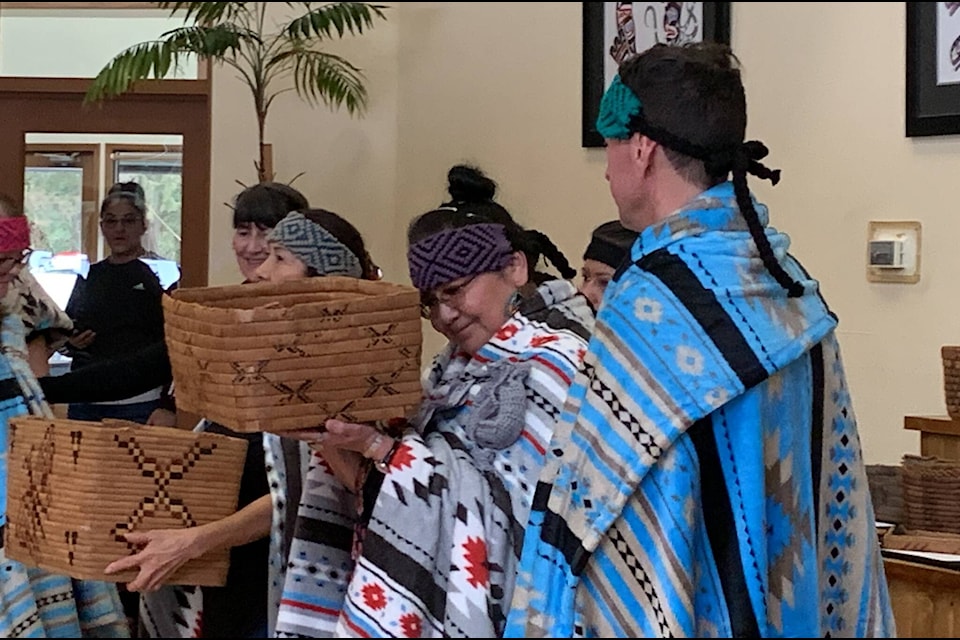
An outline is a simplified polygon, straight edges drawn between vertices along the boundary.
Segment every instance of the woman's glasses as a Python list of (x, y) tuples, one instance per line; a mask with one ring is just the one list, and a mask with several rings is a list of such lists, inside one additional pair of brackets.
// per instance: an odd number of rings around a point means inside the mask
[(108, 216), (101, 218), (100, 222), (103, 228), (114, 228), (119, 225), (125, 228), (132, 228), (142, 221), (141, 216), (124, 216), (120, 218), (116, 218), (111, 216)]
[(468, 286), (481, 274), (476, 274), (441, 287), (434, 291), (425, 292), (421, 292), (420, 297), (420, 304), (421, 316), (426, 319), (430, 319), (435, 311), (441, 303), (449, 307), (458, 308), (462, 301), (462, 297)]

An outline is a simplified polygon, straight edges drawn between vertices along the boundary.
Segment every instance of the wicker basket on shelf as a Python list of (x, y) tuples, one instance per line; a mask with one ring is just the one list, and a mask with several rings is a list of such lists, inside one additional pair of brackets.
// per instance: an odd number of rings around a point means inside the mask
[(960, 346), (942, 346), (941, 351), (943, 369), (945, 400), (947, 411), (950, 417), (956, 420), (960, 420)]
[(907, 529), (931, 531), (960, 534), (960, 461), (930, 457), (924, 457), (908, 454), (903, 457), (903, 470), (904, 524)]
[(164, 299), (166, 338), (173, 370), (177, 407), (243, 432), (303, 429), (322, 425), (329, 417), (358, 422), (407, 417), (420, 402), (421, 324), (418, 291), (408, 286), (343, 277), (315, 277), (279, 284), (266, 283), (182, 289)]
[[(94, 422), (26, 417), (11, 419), (8, 464), (7, 515), (4, 550), (9, 558), (73, 578), (127, 582), (137, 575), (136, 569), (108, 576), (102, 572), (109, 563), (137, 550), (123, 539), (124, 532), (198, 526), (235, 513), (247, 441), (220, 435), (117, 421)], [(170, 576), (167, 584), (224, 585), (229, 565), (229, 552), (223, 549), (188, 562)]]

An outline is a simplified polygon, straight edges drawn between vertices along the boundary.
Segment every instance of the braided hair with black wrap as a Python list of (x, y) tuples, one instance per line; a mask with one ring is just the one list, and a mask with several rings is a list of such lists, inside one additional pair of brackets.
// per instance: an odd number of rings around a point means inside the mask
[[(727, 45), (715, 43), (697, 43), (681, 47), (657, 45), (646, 52), (625, 62), (618, 72), (619, 79), (639, 100), (640, 107), (631, 114), (626, 126), (631, 133), (639, 133), (662, 145), (668, 159), (687, 179), (709, 187), (724, 181), (730, 174), (738, 206), (765, 267), (791, 297), (801, 297), (804, 287), (791, 277), (776, 258), (753, 203), (747, 182), (748, 173), (777, 185), (781, 171), (770, 169), (760, 162), (768, 155), (768, 148), (760, 141), (744, 141), (746, 125), (746, 101), (737, 59)], [(676, 53), (679, 48), (684, 49), (682, 57)]]

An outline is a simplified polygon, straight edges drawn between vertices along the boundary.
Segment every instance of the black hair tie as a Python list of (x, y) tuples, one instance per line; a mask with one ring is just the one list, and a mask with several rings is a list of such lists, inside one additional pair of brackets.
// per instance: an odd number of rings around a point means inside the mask
[(769, 181), (775, 186), (780, 180), (780, 170), (771, 170), (760, 162), (770, 152), (762, 142), (754, 140), (720, 148), (710, 149), (690, 142), (662, 128), (650, 124), (640, 111), (631, 117), (628, 127), (670, 149), (702, 161), (708, 176), (721, 179), (731, 173), (736, 200), (765, 267), (776, 280), (788, 293), (788, 297), (801, 297), (804, 293), (803, 285), (792, 278), (778, 261), (766, 236), (764, 228), (754, 207), (747, 183), (747, 173)]
[(768, 155), (769, 151), (762, 142), (754, 140), (734, 146), (712, 151), (703, 159), (706, 171), (710, 175), (716, 177), (724, 176), (731, 172), (740, 171), (744, 173), (748, 173), (769, 181), (775, 186), (780, 180), (780, 170), (772, 170), (759, 162)]
[(771, 170), (759, 161), (767, 156), (769, 152), (766, 146), (760, 141), (754, 140), (745, 142), (739, 147), (740, 152), (739, 157), (745, 160), (745, 171), (762, 179), (768, 180), (774, 185), (778, 184), (781, 173), (779, 169)]

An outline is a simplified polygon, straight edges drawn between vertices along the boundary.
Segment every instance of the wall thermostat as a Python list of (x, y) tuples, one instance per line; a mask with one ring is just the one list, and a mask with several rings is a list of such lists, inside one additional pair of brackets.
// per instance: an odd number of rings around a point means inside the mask
[(904, 242), (899, 239), (889, 239), (885, 240), (871, 240), (869, 243), (869, 266), (877, 268), (888, 269), (902, 269), (904, 266)]
[(874, 282), (916, 284), (920, 278), (921, 252), (921, 225), (920, 221), (900, 220), (873, 220), (868, 222), (867, 244), (865, 257), (867, 281)]

